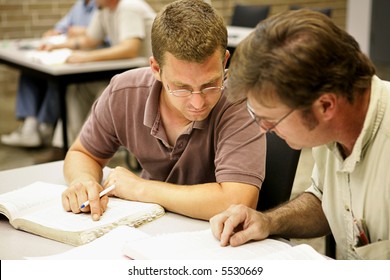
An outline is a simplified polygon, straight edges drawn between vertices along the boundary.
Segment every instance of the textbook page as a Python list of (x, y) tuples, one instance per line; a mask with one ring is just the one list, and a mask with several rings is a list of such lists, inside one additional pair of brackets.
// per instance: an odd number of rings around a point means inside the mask
[(62, 192), (67, 188), (63, 185), (55, 185), (42, 182), (36, 182), (29, 185), (0, 195), (0, 213), (5, 214), (10, 221), (25, 214), (33, 212), (41, 208), (43, 204), (46, 204), (52, 201), (61, 196)]
[(160, 235), (133, 241), (126, 242), (124, 246), (124, 253), (129, 257), (135, 259), (168, 260), (180, 259), (181, 260), (189, 259), (194, 260), (232, 260), (267, 259), (268, 255), (272, 259), (294, 259), (298, 260), (315, 259), (326, 259), (314, 250), (308, 250), (304, 247), (294, 247), (285, 242), (272, 239), (268, 239), (260, 241), (250, 242), (237, 247), (221, 247), (219, 242), (212, 234), (210, 229), (201, 231), (173, 233)]
[(272, 260), (326, 260), (327, 258), (319, 253), (312, 247), (309, 245), (305, 244), (301, 244), (299, 245), (293, 246), (289, 248), (275, 252), (262, 256), (257, 256), (256, 260), (257, 259)]

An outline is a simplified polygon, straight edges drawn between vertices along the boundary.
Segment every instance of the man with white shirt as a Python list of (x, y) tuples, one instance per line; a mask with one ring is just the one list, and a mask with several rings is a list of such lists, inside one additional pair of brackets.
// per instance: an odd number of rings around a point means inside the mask
[(376, 76), (374, 65), (362, 51), (353, 37), (335, 25), (330, 18), (318, 12), (306, 10), (283, 12), (262, 22), (256, 28), (238, 47), (231, 62), (228, 84), (231, 99), (247, 97), (247, 108), (261, 132), (272, 131), (280, 136), (293, 148), (312, 147), (315, 163), (312, 174), (311, 184), (305, 192), (287, 203), (265, 212), (259, 212), (242, 205), (236, 205), (210, 219), (214, 235), (221, 240), (221, 245), (237, 246), (251, 240), (261, 240), (273, 235), (288, 238), (314, 238), (332, 233), (336, 241), (338, 257), (344, 259), (390, 259), (390, 178), (389, 173), (390, 157), (390, 83)]
[[(9, 134), (1, 136), (1, 142), (6, 145), (21, 147), (38, 147), (44, 144), (49, 144), (53, 133), (53, 128), (56, 123), (59, 116), (59, 100), (58, 91), (54, 83), (41, 78), (33, 77), (25, 73), (21, 73), (17, 93), (15, 113), (16, 118), (23, 121), (22, 125), (15, 131)], [(46, 38), (57, 35), (65, 35), (69, 38), (73, 38), (85, 34), (88, 25), (96, 9), (95, 0), (80, 0), (75, 3), (67, 14), (51, 29), (45, 32), (42, 37)]]
[[(84, 63), (88, 62), (110, 60), (132, 58), (139, 56), (148, 57), (151, 55), (150, 37), (150, 30), (155, 14), (152, 8), (143, 0), (96, 0), (96, 4), (99, 8), (88, 27), (86, 35), (69, 40), (63, 44), (55, 45), (47, 45), (45, 48), (49, 50), (61, 48), (69, 48), (74, 50), (71, 56), (67, 59), (67, 63)], [(103, 81), (91, 82), (71, 85), (68, 90), (66, 98), (67, 106), (68, 142), (72, 143), (77, 136), (88, 114), (93, 103), (107, 85), (109, 81), (105, 80)], [(98, 48), (105, 40), (109, 40), (110, 46), (106, 48)], [(61, 147), (62, 143), (55, 142), (54, 145)], [(55, 139), (63, 139), (60, 137), (55, 137)]]

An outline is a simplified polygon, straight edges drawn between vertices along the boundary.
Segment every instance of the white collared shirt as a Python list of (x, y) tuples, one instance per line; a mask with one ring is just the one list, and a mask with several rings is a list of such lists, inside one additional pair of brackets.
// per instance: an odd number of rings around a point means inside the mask
[[(363, 129), (354, 146), (352, 153), (344, 161), (335, 143), (313, 148), (313, 155), (315, 162), (312, 175), (312, 185), (307, 191), (312, 193), (322, 200), (322, 206), (337, 244), (337, 249), (342, 258), (348, 259), (371, 258), (389, 258), (390, 254), (390, 117), (390, 82), (383, 81), (374, 75), (372, 82), (370, 102)], [(354, 217), (358, 220), (364, 219), (367, 225), (371, 244), (361, 247), (356, 247), (356, 230), (354, 230)]]

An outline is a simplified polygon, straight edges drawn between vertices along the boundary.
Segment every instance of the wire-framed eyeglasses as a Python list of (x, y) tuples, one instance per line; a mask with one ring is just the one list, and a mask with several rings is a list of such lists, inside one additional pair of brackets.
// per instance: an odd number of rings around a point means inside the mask
[(186, 89), (171, 90), (168, 84), (166, 84), (168, 91), (171, 95), (173, 95), (177, 97), (186, 97), (190, 96), (195, 93), (206, 95), (213, 95), (221, 93), (224, 88), (224, 86), (223, 85), (218, 87), (208, 87), (203, 89), (199, 91), (194, 91)]
[(265, 133), (267, 133), (273, 129), (278, 125), (291, 114), (294, 110), (294, 109), (291, 110), (279, 119), (280, 120), (274, 121), (270, 121), (261, 117), (257, 116), (253, 109), (250, 105), (248, 101), (247, 102), (247, 109), (249, 113), (252, 118), (256, 123), (258, 125), (265, 130)]

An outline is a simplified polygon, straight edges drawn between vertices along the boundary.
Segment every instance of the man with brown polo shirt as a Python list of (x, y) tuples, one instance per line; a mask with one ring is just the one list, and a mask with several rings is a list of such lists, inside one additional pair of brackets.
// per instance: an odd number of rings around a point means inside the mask
[[(152, 47), (153, 55), (150, 59), (150, 67), (131, 70), (116, 76), (93, 106), (92, 111), (81, 132), (79, 137), (71, 147), (65, 159), (64, 172), (69, 187), (63, 194), (62, 202), (65, 209), (75, 213), (90, 211), (94, 220), (98, 220), (107, 207), (108, 196), (99, 197), (99, 192), (113, 184), (117, 187), (108, 194), (124, 199), (157, 203), (163, 206), (166, 210), (192, 217), (206, 220), (235, 203), (239, 203), (255, 208), (264, 174), (265, 154), (265, 138), (260, 133), (247, 111), (245, 101), (229, 102), (224, 95), (225, 66), (229, 56), (227, 49), (227, 32), (223, 20), (209, 4), (199, 0), (179, 0), (168, 5), (157, 15), (152, 28)], [(114, 168), (102, 183), (102, 169), (109, 161), (120, 146), (124, 146), (136, 157), (143, 169), (139, 177), (123, 167)], [(91, 205), (80, 210), (80, 205), (88, 199)]]

